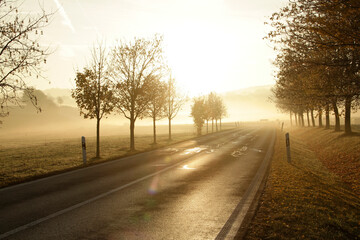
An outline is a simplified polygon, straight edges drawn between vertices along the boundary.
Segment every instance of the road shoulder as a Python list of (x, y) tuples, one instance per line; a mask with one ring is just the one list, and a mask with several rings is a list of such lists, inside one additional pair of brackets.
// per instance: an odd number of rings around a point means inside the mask
[(318, 158), (317, 151), (308, 146), (306, 141), (313, 132), (294, 131), (290, 133), (291, 139), (291, 144), (292, 164), (286, 162), (285, 138), (283, 133), (278, 132), (278, 136), (275, 145), (275, 149), (269, 174), (264, 190), (261, 195), (255, 216), (252, 219), (247, 230), (242, 236), (238, 235), (239, 239), (265, 239), (269, 238), (278, 239), (292, 239), (296, 238), (317, 239), (360, 239), (360, 199), (358, 194), (337, 175), (324, 166), (323, 162)]

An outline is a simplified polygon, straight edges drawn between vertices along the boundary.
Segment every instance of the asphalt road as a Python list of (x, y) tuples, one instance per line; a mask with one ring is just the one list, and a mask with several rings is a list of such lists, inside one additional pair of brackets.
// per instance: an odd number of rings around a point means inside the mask
[(268, 128), (250, 128), (222, 132), (183, 142), (169, 147), (66, 173), (0, 190), (0, 239), (147, 239), (226, 239), (234, 237), (244, 214), (244, 206), (249, 204), (253, 194), (250, 190), (262, 179), (261, 170), (267, 167), (263, 159), (268, 160), (275, 132)]

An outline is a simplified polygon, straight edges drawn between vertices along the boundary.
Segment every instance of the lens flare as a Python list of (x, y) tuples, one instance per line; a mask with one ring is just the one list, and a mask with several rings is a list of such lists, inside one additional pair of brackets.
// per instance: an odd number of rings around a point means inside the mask
[(159, 185), (158, 187), (159, 183), (159, 176), (157, 175), (155, 176), (154, 177), (149, 187), (148, 192), (151, 195), (155, 195), (158, 191)]

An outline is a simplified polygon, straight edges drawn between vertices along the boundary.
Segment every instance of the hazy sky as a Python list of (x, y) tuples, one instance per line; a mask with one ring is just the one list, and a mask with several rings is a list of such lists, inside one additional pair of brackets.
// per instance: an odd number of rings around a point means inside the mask
[[(50, 25), (44, 30), (43, 44), (51, 44), (54, 53), (49, 57), (44, 69), (44, 74), (51, 83), (40, 79), (34, 85), (40, 89), (55, 88), (74, 88), (75, 69), (83, 69), (90, 54), (90, 48), (97, 39), (105, 39), (110, 46), (118, 39), (131, 39), (135, 37), (149, 37), (156, 33), (163, 34), (166, 55), (174, 76), (182, 87), (186, 91), (192, 96), (213, 91), (221, 92), (254, 86), (273, 84), (273, 69), (270, 62), (274, 57), (273, 51), (266, 41), (262, 40), (266, 33), (266, 27), (264, 23), (271, 14), (282, 6), (287, 0), (138, 0), (43, 0), (44, 8), (51, 11), (57, 10)], [(23, 9), (38, 5), (38, 0), (25, 0)]]

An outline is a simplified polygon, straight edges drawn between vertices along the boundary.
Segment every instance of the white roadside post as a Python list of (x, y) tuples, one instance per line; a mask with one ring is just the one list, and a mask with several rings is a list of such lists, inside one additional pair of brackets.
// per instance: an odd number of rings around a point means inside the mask
[(82, 148), (83, 162), (84, 166), (86, 163), (86, 147), (85, 138), (83, 135), (81, 139), (82, 139)]
[(286, 138), (286, 143), (287, 155), (287, 159), (288, 163), (291, 163), (290, 147), (290, 142), (289, 133), (287, 133), (285, 134)]

